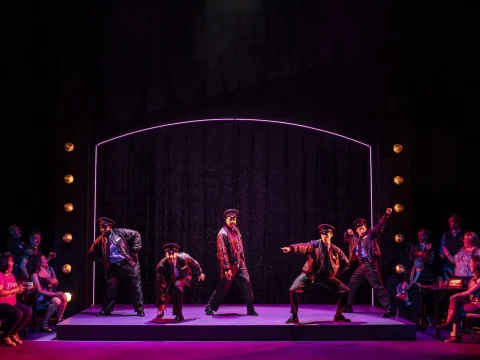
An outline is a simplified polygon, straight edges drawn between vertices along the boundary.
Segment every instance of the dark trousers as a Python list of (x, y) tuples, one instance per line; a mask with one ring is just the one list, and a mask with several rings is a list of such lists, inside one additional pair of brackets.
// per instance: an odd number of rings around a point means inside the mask
[(422, 309), (422, 294), (418, 287), (413, 288), (408, 291), (408, 300), (411, 304), (407, 304), (406, 300), (401, 297), (396, 296), (396, 305), (398, 309), (398, 315), (403, 318), (413, 322), (418, 326), (420, 326), (420, 320), (423, 312)]
[(140, 312), (144, 310), (143, 297), (140, 273), (140, 267), (138, 263), (134, 266), (131, 266), (128, 262), (121, 266), (111, 264), (107, 271), (105, 290), (103, 299), (102, 310), (109, 312), (113, 311), (120, 283), (120, 281), (124, 281), (127, 286), (127, 290), (133, 307), (136, 312)]
[(253, 294), (252, 290), (248, 271), (244, 262), (243, 264), (233, 266), (230, 268), (232, 272), (232, 278), (229, 280), (224, 276), (220, 281), (216, 289), (212, 295), (206, 307), (210, 307), (213, 311), (217, 311), (225, 297), (234, 280), (240, 288), (243, 297), (247, 305), (247, 311), (254, 311)]
[(173, 311), (173, 315), (178, 316), (183, 316), (182, 310), (183, 306), (183, 298), (184, 288), (186, 283), (184, 279), (179, 278), (167, 288), (167, 293), (165, 301), (165, 305), (169, 303), (172, 299)]
[(345, 309), (349, 288), (346, 286), (339, 280), (326, 274), (322, 274), (316, 278), (314, 282), (309, 279), (305, 273), (301, 273), (294, 281), (289, 291), (290, 295), (291, 309), (291, 314), (297, 315), (299, 306), (299, 298), (298, 294), (308, 290), (312, 286), (316, 285), (325, 287), (333, 291), (338, 298), (337, 309), (337, 314), (342, 313)]
[(346, 305), (347, 309), (352, 309), (352, 305), (354, 301), (357, 290), (363, 283), (366, 279), (374, 290), (377, 297), (383, 309), (387, 311), (393, 311), (393, 304), (387, 291), (384, 287), (381, 278), (378, 263), (374, 262), (364, 261), (359, 263), (357, 268), (351, 277), (347, 285), (350, 290)]
[(18, 334), (21, 329), (26, 325), (32, 316), (32, 309), (24, 304), (18, 303), (12, 306), (11, 304), (0, 303), (0, 317), (6, 320), (4, 324), (2, 324), (3, 333), (3, 337), (9, 337), (12, 335)]

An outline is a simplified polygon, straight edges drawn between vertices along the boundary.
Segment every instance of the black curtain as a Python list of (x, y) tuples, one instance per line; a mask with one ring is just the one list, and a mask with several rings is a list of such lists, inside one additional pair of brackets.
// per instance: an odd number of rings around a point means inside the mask
[[(256, 303), (288, 303), (288, 288), (299, 273), (305, 260), (302, 256), (282, 253), (279, 247), (318, 238), (317, 226), (321, 223), (332, 223), (338, 230), (333, 242), (344, 248), (343, 233), (355, 218), (360, 216), (370, 218), (370, 147), (334, 135), (287, 125), (229, 120), (165, 127), (128, 136), (98, 146), (97, 216), (110, 216), (117, 222), (117, 226), (135, 229), (142, 233), (143, 247), (140, 255), (145, 298), (147, 303), (153, 303), (155, 299), (154, 268), (163, 255), (162, 245), (168, 242), (175, 242), (181, 245), (181, 249), (199, 261), (207, 277), (204, 284), (193, 286), (185, 298), (188, 303), (205, 303), (218, 282), (218, 266), (216, 256), (216, 235), (224, 224), (223, 211), (228, 208), (237, 208), (240, 212), (238, 225), (244, 237), (247, 266), (250, 272)], [(101, 266), (97, 266), (97, 285), (96, 302), (100, 301), (103, 287), (103, 275)], [(318, 295), (326, 301), (331, 301), (328, 291)], [(128, 303), (128, 299), (122, 291), (120, 302)], [(242, 302), (231, 293), (229, 299), (234, 302)], [(315, 302), (322, 301), (315, 295)]]

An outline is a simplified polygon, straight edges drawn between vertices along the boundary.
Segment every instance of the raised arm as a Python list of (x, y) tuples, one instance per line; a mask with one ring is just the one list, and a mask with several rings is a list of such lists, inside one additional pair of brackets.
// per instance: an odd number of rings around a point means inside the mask
[(379, 236), (383, 231), (386, 224), (391, 214), (392, 210), (391, 208), (387, 208), (385, 213), (382, 216), (378, 222), (372, 229), (372, 233), (376, 235), (374, 236)]
[(354, 237), (354, 233), (352, 229), (347, 229), (349, 230), (345, 231), (344, 236), (344, 240), (346, 243), (350, 243), (353, 239)]

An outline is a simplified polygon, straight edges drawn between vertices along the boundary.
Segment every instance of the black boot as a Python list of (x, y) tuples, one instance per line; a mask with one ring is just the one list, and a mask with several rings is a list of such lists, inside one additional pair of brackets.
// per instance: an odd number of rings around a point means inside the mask
[(205, 311), (206, 315), (211, 316), (215, 315), (214, 314), (214, 313), (210, 305), (207, 305), (205, 309)]
[(252, 316), (258, 316), (258, 314), (255, 310), (251, 310), (247, 312), (247, 315)]
[(387, 318), (394, 317), (396, 316), (395, 312), (394, 312), (390, 310), (388, 311), (386, 311), (382, 316), (383, 318)]
[(96, 315), (99, 316), (111, 316), (111, 312), (103, 310), (102, 310)]
[(344, 317), (346, 316), (342, 315), (344, 314), (339, 313), (335, 314), (334, 319), (335, 322), (351, 322), (351, 320)]
[(286, 322), (287, 323), (299, 323), (298, 315), (297, 314), (293, 314)]
[(184, 321), (184, 319), (183, 315), (177, 315), (173, 321), (173, 323), (180, 323)]

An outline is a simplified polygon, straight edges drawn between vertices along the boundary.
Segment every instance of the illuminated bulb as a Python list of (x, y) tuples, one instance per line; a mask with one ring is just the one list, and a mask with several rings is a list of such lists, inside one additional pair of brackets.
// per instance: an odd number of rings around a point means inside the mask
[(72, 294), (68, 292), (64, 292), (65, 297), (66, 295), (67, 301), (68, 302), (70, 302), (72, 298)]
[(64, 234), (62, 239), (63, 239), (64, 242), (69, 243), (71, 242), (73, 238), (72, 234), (68, 233)]
[(396, 265), (395, 269), (397, 274), (404, 274), (405, 272), (405, 267), (403, 265), (399, 264), (397, 265)]
[(65, 175), (64, 179), (65, 183), (69, 184), (73, 183), (74, 179), (73, 175), (69, 174), (68, 174), (66, 175)]
[(403, 205), (401, 204), (395, 204), (394, 206), (394, 210), (398, 213), (402, 212), (404, 209)]
[(62, 272), (66, 274), (69, 274), (71, 271), (71, 266), (70, 264), (66, 264), (62, 266)]
[(401, 185), (404, 181), (403, 177), (401, 176), (395, 176), (394, 179), (394, 183), (397, 185)]
[(73, 204), (71, 203), (68, 203), (64, 204), (64, 210), (67, 212), (72, 212), (73, 210)]
[(70, 142), (69, 142), (67, 143), (66, 143), (64, 147), (65, 149), (65, 151), (70, 152), (74, 150), (74, 144)]
[(404, 240), (404, 236), (401, 234), (396, 234), (395, 237), (395, 242), (398, 243), (402, 243)]
[(400, 144), (395, 144), (393, 147), (393, 151), (398, 154), (399, 152), (400, 154), (403, 150), (403, 146)]

